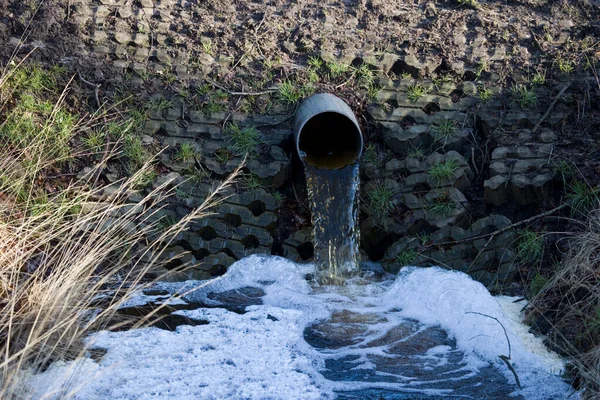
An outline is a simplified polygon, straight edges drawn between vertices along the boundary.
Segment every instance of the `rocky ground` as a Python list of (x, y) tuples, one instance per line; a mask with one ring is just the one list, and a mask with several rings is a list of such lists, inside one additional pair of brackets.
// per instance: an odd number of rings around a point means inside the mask
[[(500, 228), (558, 205), (564, 195), (565, 177), (581, 172), (591, 187), (597, 183), (598, 81), (596, 70), (600, 56), (599, 6), (591, 2), (479, 2), (475, 1), (399, 3), (372, 1), (333, 1), (326, 3), (276, 1), (261, 3), (246, 1), (224, 2), (79, 0), (44, 2), (4, 1), (0, 26), (4, 64), (15, 53), (19, 58), (36, 48), (28, 60), (65, 66), (74, 74), (73, 91), (88, 98), (87, 104), (78, 104), (73, 95), (73, 107), (93, 111), (101, 104), (130, 98), (128, 106), (149, 102), (141, 141), (151, 151), (168, 146), (156, 168), (159, 174), (176, 173), (186, 177), (197, 162), (208, 172), (204, 182), (227, 175), (242, 158), (232, 148), (227, 126), (248, 126), (260, 130), (260, 140), (248, 165), (247, 200), (234, 200), (220, 218), (197, 228), (192, 238), (183, 238), (179, 243), (199, 260), (211, 255), (219, 259), (210, 267), (217, 271), (250, 251), (271, 252), (301, 259), (310, 259), (310, 218), (306, 205), (302, 171), (289, 143), (289, 123), (297, 100), (316, 91), (334, 92), (351, 104), (361, 122), (367, 145), (363, 171), (363, 213), (361, 217), (364, 256), (383, 261), (391, 268), (395, 261), (421, 255), (425, 264), (434, 260), (453, 267), (469, 264), (468, 271), (496, 289), (517, 277), (515, 235), (492, 236), (489, 254), (477, 253), (478, 242), (451, 248), (432, 244), (460, 241), (482, 234), (474, 221), (493, 218), (487, 230)], [(167, 217), (178, 219), (206, 188), (183, 198)], [(370, 206), (383, 185), (394, 193), (385, 211)], [(128, 172), (115, 163), (101, 177), (108, 182)], [(439, 182), (431, 170), (441, 166), (452, 166), (451, 177)], [(190, 144), (199, 157), (180, 160), (177, 150)], [(431, 212), (431, 207), (448, 203), (459, 205), (440, 215)]]

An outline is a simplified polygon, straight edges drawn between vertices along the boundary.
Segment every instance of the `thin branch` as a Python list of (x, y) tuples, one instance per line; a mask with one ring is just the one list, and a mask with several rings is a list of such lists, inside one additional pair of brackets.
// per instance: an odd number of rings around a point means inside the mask
[(81, 81), (88, 85), (93, 86), (94, 88), (95, 99), (97, 104), (97, 107), (100, 108), (101, 104), (99, 98), (99, 89), (101, 86), (101, 84), (96, 84), (91, 82), (84, 79), (80, 71), (78, 69), (77, 71), (78, 75)]
[(553, 101), (549, 106), (544, 114), (537, 123), (532, 130), (534, 134), (539, 128), (541, 124), (548, 116), (556, 104), (559, 99), (570, 86), (570, 83), (567, 83), (567, 84), (563, 86)]
[(469, 311), (464, 314), (474, 314), (479, 315), (495, 320), (502, 328), (508, 344), (508, 356), (502, 355), (497, 356), (506, 364), (509, 369), (514, 375), (517, 387), (520, 389), (522, 388), (519, 378), (516, 371), (510, 362), (511, 354), (511, 344), (505, 328), (503, 324), (496, 318), (492, 316), (482, 313), (473, 311)]
[(511, 372), (512, 372), (516, 382), (517, 387), (520, 389), (522, 388), (519, 378), (516, 371), (512, 365), (509, 361), (507, 357), (503, 355), (499, 355), (501, 356), (498, 356), (507, 366)]
[(565, 202), (559, 206), (545, 212), (536, 215), (521, 221), (514, 223), (496, 231), (489, 233), (476, 236), (454, 241), (451, 241), (433, 244), (426, 246), (425, 249), (433, 247), (452, 245), (460, 244), (465, 242), (472, 241), (497, 235), (520, 226), (529, 223), (538, 219), (554, 213), (570, 205), (570, 202)]

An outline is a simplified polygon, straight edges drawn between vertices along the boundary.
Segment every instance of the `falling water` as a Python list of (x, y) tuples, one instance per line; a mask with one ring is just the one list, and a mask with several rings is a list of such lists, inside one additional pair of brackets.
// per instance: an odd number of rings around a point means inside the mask
[(359, 233), (356, 225), (358, 204), (359, 170), (357, 163), (338, 169), (330, 169), (316, 168), (307, 163), (306, 171), (309, 200), (312, 218), (315, 255), (315, 264), (317, 268), (317, 278), (320, 284), (344, 284), (345, 279), (357, 274), (358, 270), (358, 241)]

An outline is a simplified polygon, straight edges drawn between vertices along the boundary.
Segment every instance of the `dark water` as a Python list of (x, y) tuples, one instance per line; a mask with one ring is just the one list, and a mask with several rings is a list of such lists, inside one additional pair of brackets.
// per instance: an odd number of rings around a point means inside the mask
[[(359, 272), (358, 259), (358, 240), (359, 234), (357, 223), (359, 171), (358, 163), (338, 169), (316, 168), (310, 165), (306, 165), (306, 173), (309, 199), (314, 236), (314, 261), (317, 268), (317, 279), (320, 284), (344, 284), (346, 279), (355, 275)], [(331, 160), (337, 163), (338, 160)]]
[(496, 369), (489, 365), (475, 367), (457, 347), (455, 340), (449, 338), (446, 332), (439, 327), (425, 326), (414, 320), (397, 320), (392, 313), (360, 313), (344, 310), (333, 314), (329, 320), (319, 322), (305, 329), (304, 338), (310, 345), (319, 350), (325, 359), (325, 370), (320, 372), (330, 381), (339, 382), (342, 387), (336, 391), (340, 399), (436, 399), (443, 398), (480, 399), (521, 399), (521, 396), (510, 396), (516, 388)]

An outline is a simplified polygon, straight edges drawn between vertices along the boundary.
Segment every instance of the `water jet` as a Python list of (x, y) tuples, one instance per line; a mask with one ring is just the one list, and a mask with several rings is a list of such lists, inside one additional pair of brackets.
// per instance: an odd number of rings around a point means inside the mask
[(317, 268), (317, 281), (322, 284), (343, 284), (345, 280), (357, 274), (359, 270), (358, 261), (358, 234), (357, 221), (359, 177), (359, 160), (363, 150), (363, 137), (355, 115), (347, 104), (339, 98), (331, 94), (321, 93), (312, 96), (303, 101), (297, 111), (293, 125), (296, 150), (305, 167), (313, 231), (315, 264)]

